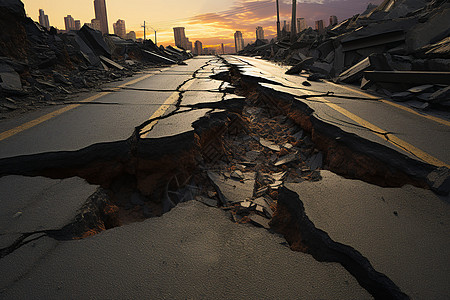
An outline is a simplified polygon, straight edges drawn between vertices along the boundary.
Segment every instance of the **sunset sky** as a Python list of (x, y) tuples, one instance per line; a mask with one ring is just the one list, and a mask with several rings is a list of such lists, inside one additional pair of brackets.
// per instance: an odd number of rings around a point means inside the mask
[[(223, 43), (227, 46), (234, 47), (234, 40), (233, 35), (236, 30), (242, 31), (246, 44), (255, 40), (255, 29), (258, 25), (265, 29), (265, 37), (270, 39), (276, 35), (276, 11), (275, 0), (188, 0), (106, 0), (110, 33), (114, 33), (112, 24), (119, 19), (125, 20), (127, 32), (132, 30), (137, 33), (138, 38), (143, 36), (143, 30), (140, 26), (145, 22), (158, 31), (158, 43), (165, 45), (174, 45), (173, 27), (181, 26), (186, 28), (186, 36), (193, 42), (200, 39), (205, 47), (211, 46), (215, 47)], [(64, 30), (64, 17), (70, 14), (75, 20), (80, 19), (82, 24), (90, 22), (94, 17), (93, 0), (23, 0), (28, 16), (37, 21), (38, 17), (38, 11), (41, 7), (49, 17), (51, 25)], [(313, 27), (315, 20), (323, 19), (328, 26), (329, 15), (336, 15), (340, 21), (356, 14), (363, 12), (369, 3), (379, 4), (383, 0), (299, 0), (297, 6), (297, 17), (304, 17), (307, 21), (308, 26)], [(292, 0), (280, 0), (280, 15), (281, 21), (290, 19)], [(147, 38), (154, 39), (154, 32), (148, 27)]]

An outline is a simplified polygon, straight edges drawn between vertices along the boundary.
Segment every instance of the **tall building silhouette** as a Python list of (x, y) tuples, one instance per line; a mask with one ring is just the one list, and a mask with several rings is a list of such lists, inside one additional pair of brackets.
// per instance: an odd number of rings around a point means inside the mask
[(234, 35), (235, 41), (235, 49), (236, 53), (244, 49), (244, 40), (241, 31), (236, 31)]
[(333, 26), (338, 24), (338, 21), (337, 16), (334, 15), (330, 16), (330, 20), (329, 18), (330, 24), (328, 25)]
[(95, 19), (100, 21), (100, 31), (104, 34), (109, 34), (108, 22), (107, 17), (107, 12), (105, 0), (94, 0)]
[(264, 40), (264, 32), (263, 27), (258, 26), (256, 29), (256, 37), (257, 41), (258, 39), (260, 40)]
[(120, 37), (125, 39), (126, 37), (126, 30), (125, 21), (120, 19), (115, 23), (113, 25), (114, 34), (115, 34)]
[(202, 55), (203, 53), (203, 49), (202, 44), (201, 42), (197, 40), (195, 43), (195, 52), (193, 52), (197, 55)]
[(322, 33), (324, 30), (324, 24), (323, 20), (319, 20), (315, 21), (315, 29), (320, 33)]
[(187, 40), (185, 34), (185, 28), (183, 27), (177, 27), (173, 28), (174, 33), (175, 45), (180, 48), (187, 50)]
[(306, 29), (307, 29), (306, 21), (305, 18), (297, 18), (297, 32), (299, 33)]
[(46, 16), (43, 9), (39, 9), (39, 24), (44, 27), (48, 29), (50, 28), (49, 19), (47, 14)]
[(65, 30), (68, 31), (72, 30), (76, 30), (75, 24), (75, 20), (74, 19), (71, 15), (67, 15), (67, 17), (64, 17), (65, 26)]

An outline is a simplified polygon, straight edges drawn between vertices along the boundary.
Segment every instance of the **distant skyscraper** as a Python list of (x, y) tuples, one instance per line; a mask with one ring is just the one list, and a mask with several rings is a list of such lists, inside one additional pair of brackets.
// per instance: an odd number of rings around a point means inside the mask
[(195, 49), (194, 53), (197, 55), (202, 55), (203, 53), (203, 49), (202, 44), (201, 42), (197, 40), (195, 43)]
[(291, 27), (290, 22), (285, 20), (284, 22), (283, 29), (284, 31), (289, 32), (291, 31)]
[(193, 50), (193, 46), (192, 42), (189, 41), (189, 38), (186, 38), (185, 41), (185, 48), (183, 49), (188, 50), (192, 52)]
[(68, 17), (64, 17), (65, 26), (65, 30), (68, 31), (72, 30), (76, 30), (75, 23), (75, 21), (71, 15), (66, 16)]
[(126, 38), (126, 29), (125, 22), (126, 21), (118, 19), (116, 23), (113, 24), (114, 34), (122, 38)]
[(186, 43), (185, 28), (183, 27), (176, 27), (174, 28), (173, 29), (174, 33), (175, 45), (180, 48), (186, 49)]
[(258, 26), (256, 29), (256, 37), (257, 41), (258, 39), (260, 40), (264, 40), (264, 32), (263, 27)]
[(336, 16), (332, 15), (334, 16), (330, 16), (330, 26), (333, 26), (338, 24), (338, 20)]
[(75, 20), (75, 30), (80, 30), (81, 28), (81, 21), (79, 20)]
[(129, 39), (135, 41), (136, 41), (136, 33), (133, 31), (129, 31), (131, 32), (127, 33), (126, 37), (127, 41)]
[(108, 22), (107, 17), (107, 12), (105, 0), (94, 0), (95, 19), (100, 21), (100, 31), (104, 34), (109, 34)]
[(303, 30), (307, 29), (306, 22), (307, 21), (303, 18), (297, 18), (297, 27), (298, 33), (302, 32)]
[(48, 29), (50, 28), (49, 19), (47, 14), (46, 16), (43, 9), (39, 9), (39, 24), (44, 27)]
[(323, 32), (324, 29), (324, 25), (323, 20), (319, 20), (315, 21), (315, 29), (320, 32)]
[(234, 35), (235, 41), (235, 49), (236, 53), (244, 49), (244, 40), (241, 31), (236, 31)]

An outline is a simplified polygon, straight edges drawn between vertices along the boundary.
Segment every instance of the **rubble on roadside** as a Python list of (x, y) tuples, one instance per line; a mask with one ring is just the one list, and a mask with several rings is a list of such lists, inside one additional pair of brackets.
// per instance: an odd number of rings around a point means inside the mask
[[(363, 89), (369, 89), (388, 96), (401, 92), (406, 92), (412, 88), (427, 84), (433, 84), (432, 92), (428, 91), (406, 94), (409, 97), (394, 97), (394, 100), (404, 101), (411, 100), (410, 105), (421, 108), (434, 107), (448, 110), (450, 106), (449, 98), (437, 101), (431, 96), (434, 92), (443, 91), (449, 86), (450, 70), (450, 27), (448, 21), (450, 17), (450, 3), (445, 0), (386, 0), (378, 6), (370, 4), (365, 12), (344, 21), (321, 32), (308, 28), (297, 35), (297, 41), (292, 44), (287, 34), (281, 41), (266, 43), (262, 41), (248, 46), (239, 54), (259, 57), (292, 66), (285, 74), (297, 75), (304, 71), (311, 73), (310, 81), (325, 79), (332, 80), (337, 83), (357, 84)], [(386, 76), (382, 73), (374, 79), (376, 72), (390, 72), (396, 72), (394, 76)]]
[(192, 54), (183, 50), (172, 47), (157, 47), (150, 39), (141, 43), (123, 39), (115, 35), (106, 35), (85, 25), (79, 30), (62, 34), (58, 34), (55, 28), (48, 30), (26, 16), (23, 3), (19, 0), (5, 0), (0, 2), (0, 24), (2, 31), (0, 38), (0, 120), (13, 113), (18, 113), (34, 109), (42, 106), (55, 104), (71, 97), (76, 93), (89, 91), (104, 83), (121, 80), (145, 69), (177, 64), (183, 64), (183, 60), (191, 58)]

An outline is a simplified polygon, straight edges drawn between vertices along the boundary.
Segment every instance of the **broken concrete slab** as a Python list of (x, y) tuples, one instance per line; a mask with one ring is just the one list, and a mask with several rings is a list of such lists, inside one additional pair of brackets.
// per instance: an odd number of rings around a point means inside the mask
[(307, 166), (311, 169), (309, 170), (314, 170), (321, 169), (323, 164), (323, 154), (320, 152), (318, 152), (310, 157), (306, 162)]
[(371, 81), (376, 82), (400, 83), (419, 84), (443, 84), (450, 85), (450, 72), (409, 71), (364, 71), (364, 78)]
[(432, 172), (428, 175), (427, 179), (433, 191), (434, 191), (439, 194), (444, 195), (448, 195), (450, 192), (450, 171), (448, 168), (444, 167), (440, 167)]
[(99, 57), (102, 61), (108, 65), (117, 69), (121, 70), (125, 69), (124, 67), (117, 63), (101, 55)]
[[(34, 297), (42, 299), (59, 298), (144, 298), (148, 296), (171, 299), (228, 298), (274, 298), (293, 299), (306, 294), (313, 299), (372, 299), (369, 295), (341, 265), (318, 262), (308, 254), (293, 252), (283, 245), (284, 239), (257, 227), (234, 224), (224, 212), (215, 208), (209, 208), (195, 200), (181, 204), (165, 215), (105, 232), (91, 238), (60, 243), (23, 277), (2, 291), (2, 299), (20, 299)], [(10, 267), (20, 261), (10, 260)]]
[(78, 34), (83, 40), (92, 50), (97, 56), (103, 55), (109, 58), (111, 57), (111, 50), (103, 38), (103, 36), (101, 32), (94, 29), (86, 25), (84, 25), (78, 32)]
[(273, 151), (279, 152), (281, 150), (280, 146), (277, 145), (272, 142), (269, 141), (263, 138), (258, 137), (258, 140), (261, 145)]
[(145, 54), (149, 55), (152, 59), (157, 61), (157, 62), (169, 64), (177, 64), (177, 62), (173, 60), (163, 56), (151, 51), (146, 50), (142, 50)]
[(198, 196), (194, 199), (208, 206), (213, 207), (217, 207), (217, 200), (201, 196)]
[(297, 153), (291, 153), (281, 157), (280, 157), (278, 161), (276, 161), (274, 165), (277, 166), (279, 166), (290, 163), (291, 162), (297, 161), (298, 159)]
[(386, 275), (409, 296), (416, 299), (432, 299), (447, 298), (450, 293), (448, 282), (448, 268), (450, 261), (448, 232), (450, 232), (450, 202), (437, 196), (433, 192), (410, 186), (387, 189), (354, 180), (345, 179), (328, 171), (322, 171), (322, 180), (318, 182), (305, 182), (298, 184), (286, 184), (286, 187), (296, 192), (304, 204), (306, 214), (318, 229), (325, 231), (334, 241), (351, 246), (367, 258), (376, 270)]
[(10, 66), (6, 64), (0, 64), (0, 88), (6, 91), (7, 92), (21, 92), (22, 90), (22, 85), (20, 77), (18, 73)]
[(428, 99), (429, 102), (434, 103), (439, 103), (447, 101), (450, 99), (450, 86), (440, 89), (432, 94), (430, 96)]
[(255, 181), (255, 173), (251, 172), (245, 173), (247, 178), (252, 178), (244, 181), (239, 181), (224, 177), (223, 175), (210, 171), (209, 170), (208, 176), (211, 181), (214, 185), (219, 196), (219, 197), (224, 205), (228, 205), (241, 202), (252, 197)]
[(249, 217), (253, 224), (258, 225), (256, 226), (262, 227), (266, 229), (270, 229), (269, 221), (270, 220), (257, 214), (251, 214)]
[(2, 190), (2, 201), (0, 201), (0, 234), (23, 233), (47, 230), (57, 230), (62, 228), (73, 220), (78, 213), (78, 211), (86, 202), (91, 195), (97, 190), (98, 186), (91, 185), (79, 178), (73, 178), (62, 180), (57, 180), (40, 177), (7, 176), (0, 178), (0, 190)]
[[(355, 65), (340, 74), (337, 80), (340, 82), (351, 83), (355, 82), (361, 79), (365, 73), (365, 71), (372, 70), (390, 70), (385, 57), (382, 55), (376, 55), (374, 54), (369, 56)], [(369, 80), (371, 78), (364, 77)]]
[(295, 75), (298, 74), (307, 67), (314, 63), (314, 58), (310, 57), (307, 58), (303, 60), (299, 63), (288, 70), (285, 74), (291, 75)]

